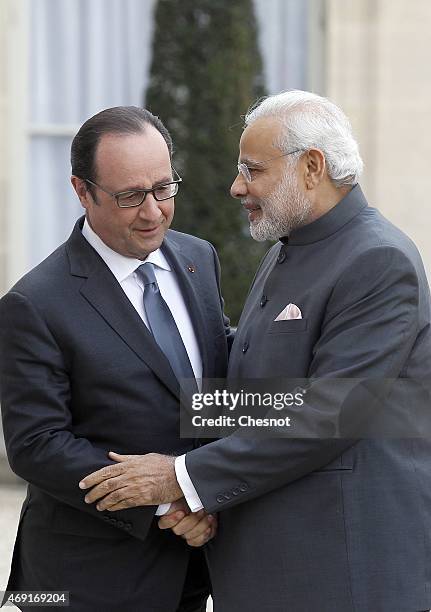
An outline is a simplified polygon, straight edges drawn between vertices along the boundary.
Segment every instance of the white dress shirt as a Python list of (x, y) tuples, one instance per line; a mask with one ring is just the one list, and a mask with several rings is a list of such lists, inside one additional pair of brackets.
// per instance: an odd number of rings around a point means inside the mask
[[(166, 258), (159, 248), (149, 254), (144, 261), (154, 264), (154, 271), (161, 295), (171, 311), (187, 352), (196, 379), (202, 379), (202, 361), (193, 325), (177, 280)], [(90, 226), (85, 218), (82, 234), (103, 260), (119, 283), (124, 292), (147, 327), (148, 323), (143, 301), (144, 284), (136, 272), (137, 268), (143, 263), (141, 260), (123, 256), (106, 245)], [(175, 462), (176, 477), (191, 510), (195, 512), (203, 507), (185, 467), (185, 455), (177, 458)], [(156, 515), (163, 515), (169, 510), (170, 504), (162, 504), (157, 508)]]

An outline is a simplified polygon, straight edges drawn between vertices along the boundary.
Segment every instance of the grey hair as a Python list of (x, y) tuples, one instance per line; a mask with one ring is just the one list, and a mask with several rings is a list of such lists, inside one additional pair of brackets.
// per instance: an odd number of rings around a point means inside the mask
[(274, 145), (285, 153), (297, 149), (303, 151), (315, 148), (321, 150), (325, 157), (328, 175), (337, 187), (356, 184), (363, 169), (363, 162), (360, 156), (358, 145), (353, 136), (350, 122), (342, 110), (328, 99), (309, 92), (298, 90), (292, 90), (270, 96), (260, 101), (246, 113), (245, 120), (246, 127), (262, 117), (275, 117), (281, 120), (282, 126), (281, 132)]

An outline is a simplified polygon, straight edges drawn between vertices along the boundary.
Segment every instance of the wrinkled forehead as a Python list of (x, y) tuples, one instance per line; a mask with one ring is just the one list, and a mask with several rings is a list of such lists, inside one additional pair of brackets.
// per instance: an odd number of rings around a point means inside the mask
[(168, 147), (161, 134), (151, 126), (143, 132), (132, 134), (104, 134), (99, 142), (95, 157), (98, 180), (109, 180), (113, 177), (126, 184), (139, 180), (151, 181), (158, 180), (171, 173), (171, 162)]
[(266, 117), (257, 120), (245, 128), (240, 140), (240, 161), (244, 162), (251, 161), (257, 161), (267, 159), (279, 155), (282, 151), (274, 144), (277, 140), (281, 129), (281, 124), (279, 120), (273, 117)]

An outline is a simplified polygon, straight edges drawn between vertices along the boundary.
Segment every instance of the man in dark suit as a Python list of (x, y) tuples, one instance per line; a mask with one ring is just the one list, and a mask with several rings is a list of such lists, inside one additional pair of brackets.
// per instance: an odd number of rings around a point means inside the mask
[[(310, 390), (331, 379), (334, 403), (306, 401), (299, 415), (312, 423), (314, 415), (332, 425), (334, 405), (342, 406), (344, 383), (358, 378), (377, 390), (377, 401), (388, 381), (404, 382), (393, 403), (388, 401), (379, 432), (371, 428), (369, 439), (335, 436), (259, 439), (235, 434), (188, 453), (175, 461), (186, 468), (154, 481), (145, 477), (152, 464), (168, 460), (153, 456), (140, 458), (140, 503), (165, 502), (181, 496), (184, 491), (191, 508), (220, 513), (218, 536), (206, 546), (217, 612), (312, 612), (414, 612), (431, 608), (431, 442), (414, 436), (414, 421), (391, 436), (396, 407), (405, 418), (422, 403), (428, 407), (431, 364), (429, 289), (420, 257), (412, 241), (368, 204), (357, 182), (363, 165), (347, 118), (332, 102), (307, 92), (293, 91), (269, 97), (248, 114), (240, 145), (239, 171), (230, 191), (248, 210), (251, 234), (257, 240), (277, 240), (261, 263), (245, 305), (230, 356), (229, 375), (230, 379), (309, 379)], [(137, 458), (123, 459), (120, 464), (84, 478), (89, 502), (97, 501), (101, 510), (126, 508), (129, 486), (126, 465), (139, 463)], [(362, 401), (347, 402), (336, 426), (357, 435), (351, 419), (357, 419), (362, 431), (361, 413), (371, 417), (376, 398), (364, 392)], [(181, 533), (182, 523), (173, 516), (160, 519), (161, 526)], [(411, 389), (414, 393), (403, 397), (403, 388)]]
[[(72, 184), (87, 214), (78, 221), (68, 241), (22, 279), (0, 300), (0, 375), (3, 421), (8, 457), (13, 471), (30, 483), (19, 525), (8, 590), (69, 590), (71, 611), (201, 612), (207, 608), (208, 580), (202, 552), (194, 548), (213, 536), (216, 524), (204, 512), (190, 517), (186, 541), (157, 528), (156, 506), (122, 511), (113, 515), (86, 504), (78, 483), (88, 473), (113, 463), (106, 455), (110, 449), (126, 453), (160, 453), (177, 456), (194, 448), (194, 440), (179, 438), (179, 380), (226, 375), (228, 323), (223, 314), (217, 257), (213, 247), (203, 240), (169, 230), (174, 212), (174, 198), (181, 180), (171, 165), (172, 141), (161, 121), (146, 110), (133, 107), (116, 107), (97, 114), (82, 125), (72, 144)], [(184, 517), (189, 511), (183, 499), (172, 507)]]

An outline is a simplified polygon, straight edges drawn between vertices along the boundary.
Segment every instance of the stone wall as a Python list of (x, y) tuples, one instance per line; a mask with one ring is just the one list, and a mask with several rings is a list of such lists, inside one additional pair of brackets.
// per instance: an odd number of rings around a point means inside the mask
[(428, 190), (431, 186), (431, 176), (428, 165), (431, 155), (431, 82), (428, 77), (429, 35), (431, 24), (431, 2), (424, 0), (409, 2), (402, 0), (327, 0), (327, 38), (326, 95), (339, 103), (351, 119), (360, 144), (366, 167), (362, 183), (370, 204), (378, 208), (413, 239), (421, 251), (429, 277), (431, 273), (431, 242), (429, 238), (431, 211), (428, 201)]

